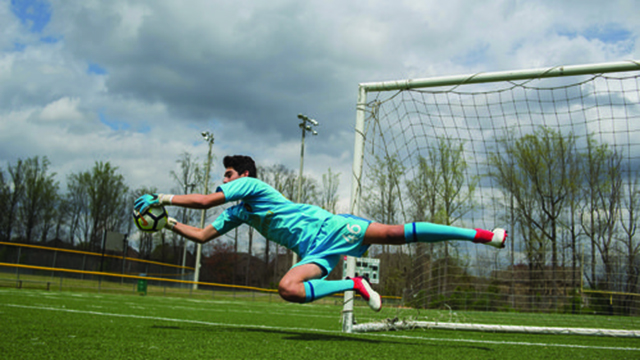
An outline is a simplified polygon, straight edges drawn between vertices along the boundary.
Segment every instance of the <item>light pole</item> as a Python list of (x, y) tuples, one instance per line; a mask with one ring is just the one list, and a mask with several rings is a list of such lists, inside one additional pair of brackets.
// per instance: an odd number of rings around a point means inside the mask
[[(311, 132), (313, 136), (319, 134), (313, 129), (311, 125), (317, 126), (320, 124), (315, 120), (310, 118), (302, 114), (298, 114), (298, 118), (302, 121), (299, 125), (302, 131), (301, 148), (300, 167), (300, 171), (298, 181), (297, 197), (296, 202), (301, 203), (302, 187), (303, 170), (304, 162), (304, 153), (305, 135), (307, 131)], [(297, 255), (294, 251), (292, 256), (293, 264), (297, 263)], [(309, 123), (312, 125), (307, 124)]]
[[(186, 263), (187, 243), (187, 239), (183, 237), (182, 241), (183, 245), (182, 262), (181, 276), (181, 280), (184, 280), (185, 271)], [(195, 183), (185, 183), (185, 194), (187, 194), (191, 193), (196, 185)], [(187, 222), (186, 215), (187, 209), (183, 207), (183, 213), (182, 222), (185, 223)]]
[[(208, 150), (207, 163), (205, 172), (205, 176), (204, 195), (208, 194), (208, 187), (210, 171), (211, 164), (212, 158), (212, 146), (214, 143), (214, 138), (213, 134), (207, 131), (205, 131), (200, 134), (203, 136), (204, 140), (208, 142), (209, 146)], [(196, 247), (197, 248), (196, 255), (196, 259), (194, 275), (194, 281), (193, 288), (195, 291), (198, 287), (197, 283), (199, 280), (200, 267), (201, 263), (201, 258), (202, 244), (198, 243)], [(200, 225), (200, 228), (204, 228), (205, 221), (206, 215), (206, 209), (202, 209)]]

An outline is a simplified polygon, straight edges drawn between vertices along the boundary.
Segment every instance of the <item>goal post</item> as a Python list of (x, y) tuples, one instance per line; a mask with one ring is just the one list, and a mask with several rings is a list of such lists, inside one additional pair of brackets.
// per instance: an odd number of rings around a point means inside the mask
[[(452, 225), (483, 227), (500, 220), (520, 231), (510, 231), (510, 240), (519, 242), (520, 249), (511, 248), (498, 256), (511, 256), (509, 267), (512, 274), (516, 272), (516, 263), (530, 255), (532, 245), (522, 243), (512, 235), (540, 239), (539, 251), (546, 251), (573, 236), (573, 241), (587, 241), (581, 238), (590, 226), (592, 236), (605, 241), (606, 224), (616, 220), (593, 213), (594, 209), (604, 205), (576, 199), (572, 209), (569, 203), (551, 221), (554, 227), (563, 227), (569, 218), (573, 225), (561, 229), (562, 234), (547, 238), (546, 229), (526, 228), (514, 218), (535, 215), (527, 212), (512, 186), (495, 174), (488, 174), (488, 164), (505, 161), (504, 153), (512, 154), (518, 141), (541, 138), (551, 144), (555, 141), (570, 144), (583, 156), (583, 150), (592, 156), (590, 145), (592, 130), (600, 126), (600, 150), (619, 162), (617, 169), (625, 174), (624, 185), (631, 188), (638, 178), (632, 167), (640, 161), (640, 144), (630, 138), (640, 138), (640, 127), (621, 129), (618, 122), (640, 121), (639, 60), (483, 73), (464, 75), (365, 83), (359, 84), (356, 113), (350, 208), (351, 214), (367, 217), (363, 200), (369, 168), (376, 166), (375, 157), (395, 158), (404, 169), (419, 169), (416, 158), (443, 157), (433, 150), (439, 141), (446, 150), (459, 151), (465, 184), (460, 186), (469, 196), (471, 206), (460, 214), (432, 212), (429, 219), (415, 219), (404, 206), (412, 194), (403, 188), (412, 178), (396, 179), (397, 194), (400, 198), (401, 215), (397, 219), (402, 222), (440, 220)], [(555, 249), (549, 259), (535, 264), (543, 274), (535, 281), (550, 282), (551, 302), (562, 303), (559, 282), (574, 283), (578, 254), (572, 254), (573, 270), (558, 260)], [(354, 292), (345, 292), (342, 319), (344, 332), (377, 331), (384, 328), (402, 328), (384, 325), (355, 325)], [(612, 86), (608, 94), (599, 92), (599, 78), (612, 73), (629, 75), (630, 80), (621, 80)], [(519, 299), (528, 295), (518, 293), (513, 279), (507, 303), (502, 306), (518, 307)], [(594, 254), (590, 270), (601, 271), (607, 254)], [(447, 291), (450, 275), (446, 269), (438, 274), (438, 285)], [(355, 258), (348, 256), (345, 276), (355, 276)], [(408, 247), (400, 252), (413, 259), (420, 250)], [(502, 280), (506, 270), (495, 267), (489, 272)], [(488, 269), (481, 268), (465, 275), (480, 278)], [(618, 211), (624, 212), (634, 200), (618, 203)], [(591, 224), (574, 223), (576, 218), (584, 220), (587, 207)], [(428, 262), (430, 272), (436, 261), (432, 258), (415, 262), (423, 265)], [(414, 296), (428, 296), (429, 289), (424, 285)], [(568, 78), (568, 80), (539, 84), (542, 79)], [(628, 279), (621, 275), (617, 284), (610, 287), (622, 287)], [(624, 232), (625, 223), (616, 223), (616, 231)], [(565, 270), (561, 279), (548, 279), (548, 274), (558, 275)], [(585, 229), (581, 235), (571, 232), (581, 227)], [(536, 331), (514, 326), (521, 332)], [(381, 124), (387, 116), (393, 123)], [(433, 323), (425, 322), (425, 327), (434, 328)], [(511, 173), (511, 180), (522, 180)], [(367, 98), (375, 92), (375, 99)], [(430, 298), (421, 304), (429, 304)]]

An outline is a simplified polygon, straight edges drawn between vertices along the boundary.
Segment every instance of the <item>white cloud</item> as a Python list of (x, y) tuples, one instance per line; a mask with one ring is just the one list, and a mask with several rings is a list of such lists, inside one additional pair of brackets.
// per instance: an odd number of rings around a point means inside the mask
[(40, 114), (40, 118), (45, 121), (69, 121), (73, 122), (83, 119), (83, 116), (78, 109), (80, 99), (65, 97), (46, 105)]

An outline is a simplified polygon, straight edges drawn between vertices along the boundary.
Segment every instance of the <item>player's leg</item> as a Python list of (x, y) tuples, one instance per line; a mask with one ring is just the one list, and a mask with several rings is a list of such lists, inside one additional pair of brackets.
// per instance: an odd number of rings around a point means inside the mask
[(324, 275), (324, 270), (316, 264), (311, 263), (296, 266), (292, 268), (284, 275), (279, 284), (278, 291), (281, 297), (285, 300), (292, 302), (303, 303), (307, 302), (307, 292), (304, 283), (313, 280), (322, 278)]
[(497, 228), (492, 231), (481, 229), (469, 229), (424, 222), (417, 222), (403, 225), (388, 225), (377, 223), (371, 223), (367, 229), (364, 239), (364, 244), (401, 244), (417, 242), (421, 242), (430, 243), (451, 240), (463, 240), (486, 244), (492, 246), (503, 249), (507, 234), (504, 229)]
[(282, 298), (290, 302), (307, 303), (334, 294), (346, 291), (356, 291), (367, 301), (372, 309), (379, 311), (381, 307), (381, 299), (378, 293), (374, 291), (366, 280), (360, 277), (356, 277), (352, 279), (336, 280), (330, 281), (320, 279), (326, 275), (325, 272), (321, 267), (314, 263), (309, 263), (296, 266), (287, 272), (280, 282), (279, 287), (279, 293)]

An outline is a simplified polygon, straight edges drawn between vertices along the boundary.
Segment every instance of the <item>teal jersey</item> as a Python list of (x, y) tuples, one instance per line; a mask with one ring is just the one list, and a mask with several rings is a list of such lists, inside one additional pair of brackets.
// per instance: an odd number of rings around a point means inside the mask
[(267, 184), (255, 178), (243, 177), (227, 183), (218, 187), (217, 191), (224, 193), (226, 202), (241, 201), (241, 203), (225, 210), (212, 224), (221, 235), (240, 225), (245, 223), (256, 229), (261, 235), (290, 249), (302, 256), (308, 252), (313, 245), (320, 229), (326, 220), (335, 215), (319, 207), (311, 205), (294, 203), (287, 199), (279, 192)]

